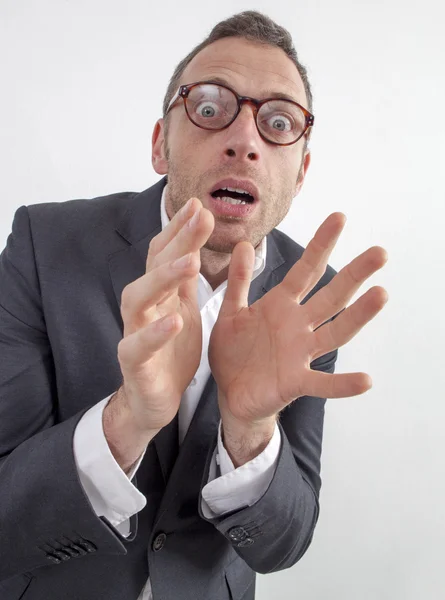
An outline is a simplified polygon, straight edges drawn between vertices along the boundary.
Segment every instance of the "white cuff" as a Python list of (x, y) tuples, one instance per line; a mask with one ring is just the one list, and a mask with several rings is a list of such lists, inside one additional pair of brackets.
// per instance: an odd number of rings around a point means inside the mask
[[(266, 491), (273, 478), (278, 460), (281, 442), (281, 434), (277, 423), (275, 425), (274, 434), (266, 447), (260, 454), (250, 461), (235, 469), (233, 464), (223, 444), (221, 434), (221, 420), (218, 430), (218, 442), (213, 455), (210, 467), (208, 484), (202, 488), (202, 502), (201, 507), (205, 518), (213, 518), (222, 514), (255, 504)], [(221, 476), (218, 477), (217, 462), (220, 468)]]
[(102, 414), (113, 393), (95, 405), (84, 414), (77, 426), (74, 433), (73, 444), (74, 456), (81, 483), (88, 497), (97, 516), (105, 516), (113, 526), (119, 529), (123, 535), (129, 535), (129, 518), (134, 514), (142, 510), (146, 504), (146, 498), (130, 481), (136, 472), (145, 454), (144, 452), (127, 476), (115, 459), (111, 452), (103, 431)]

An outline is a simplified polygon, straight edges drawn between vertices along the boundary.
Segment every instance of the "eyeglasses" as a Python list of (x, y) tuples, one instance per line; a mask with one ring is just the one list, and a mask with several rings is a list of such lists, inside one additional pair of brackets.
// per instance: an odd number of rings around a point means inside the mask
[(267, 98), (262, 100), (241, 96), (227, 86), (205, 81), (180, 86), (167, 107), (166, 116), (178, 98), (182, 97), (186, 113), (191, 122), (202, 129), (218, 131), (229, 127), (240, 113), (243, 104), (253, 104), (253, 111), (258, 132), (263, 139), (271, 143), (284, 146), (296, 143), (314, 124), (314, 116), (306, 109), (295, 101), (278, 98)]

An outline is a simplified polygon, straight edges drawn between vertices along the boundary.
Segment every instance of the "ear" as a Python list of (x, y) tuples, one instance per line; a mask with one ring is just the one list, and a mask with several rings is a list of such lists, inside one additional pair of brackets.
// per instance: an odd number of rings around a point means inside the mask
[(296, 183), (295, 192), (295, 197), (299, 193), (302, 186), (308, 169), (310, 164), (311, 158), (311, 154), (309, 149), (306, 149), (299, 172)]
[(161, 117), (155, 124), (152, 136), (152, 165), (156, 173), (163, 175), (168, 173), (168, 162), (166, 156), (166, 146), (164, 134), (165, 133), (164, 126), (165, 126), (164, 121)]

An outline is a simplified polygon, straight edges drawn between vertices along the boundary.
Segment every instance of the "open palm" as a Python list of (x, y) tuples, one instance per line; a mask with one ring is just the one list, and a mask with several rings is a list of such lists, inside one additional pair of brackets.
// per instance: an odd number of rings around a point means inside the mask
[[(310, 365), (313, 360), (345, 344), (382, 309), (387, 300), (387, 292), (379, 286), (372, 288), (345, 310), (346, 305), (365, 280), (384, 265), (387, 259), (386, 250), (377, 246), (370, 248), (342, 269), (335, 277), (304, 304), (300, 303), (321, 278), (325, 271), (329, 257), (345, 224), (345, 216), (341, 213), (333, 213), (322, 224), (302, 255), (281, 282), (250, 307), (247, 300), (254, 260), (254, 248), (247, 242), (240, 242), (233, 251), (226, 294), (209, 342), (209, 360), (212, 373), (218, 386), (221, 410), (229, 411), (232, 417), (244, 422), (258, 421), (275, 415), (296, 398), (306, 395), (330, 398), (353, 396), (367, 391), (371, 386), (370, 377), (364, 373), (329, 374), (311, 370)], [(335, 320), (327, 323), (333, 316), (341, 312)]]

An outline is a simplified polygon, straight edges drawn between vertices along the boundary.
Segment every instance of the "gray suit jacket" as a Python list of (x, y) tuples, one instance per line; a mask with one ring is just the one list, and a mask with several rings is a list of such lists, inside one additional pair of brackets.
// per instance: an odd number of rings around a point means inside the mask
[[(255, 572), (268, 573), (291, 567), (303, 556), (311, 541), (319, 513), (320, 461), (325, 399), (302, 396), (283, 411), (279, 423), (282, 439), (277, 467), (270, 487), (257, 503), (214, 519), (206, 519), (200, 509), (200, 491), (207, 482), (211, 455), (216, 444), (219, 415), (215, 381), (210, 376), (183, 443), (178, 450), (177, 417), (154, 438), (132, 483), (147, 497), (147, 506), (131, 519), (131, 536), (125, 539), (104, 517), (97, 517), (80, 483), (74, 460), (72, 442), (76, 426), (86, 410), (120, 387), (122, 380), (116, 348), (124, 333), (119, 304), (123, 287), (144, 274), (149, 241), (161, 230), (160, 200), (166, 178), (141, 193), (120, 193), (92, 199), (22, 206), (14, 214), (12, 229), (0, 258), (0, 600), (136, 600), (149, 575), (155, 600), (253, 600), (255, 588)], [(251, 284), (250, 303), (274, 287), (301, 256), (304, 249), (278, 230), (269, 233), (266, 270)], [(332, 373), (337, 356), (336, 350), (312, 362), (312, 368)], [(336, 273), (330, 266), (306, 299), (331, 280)]]

